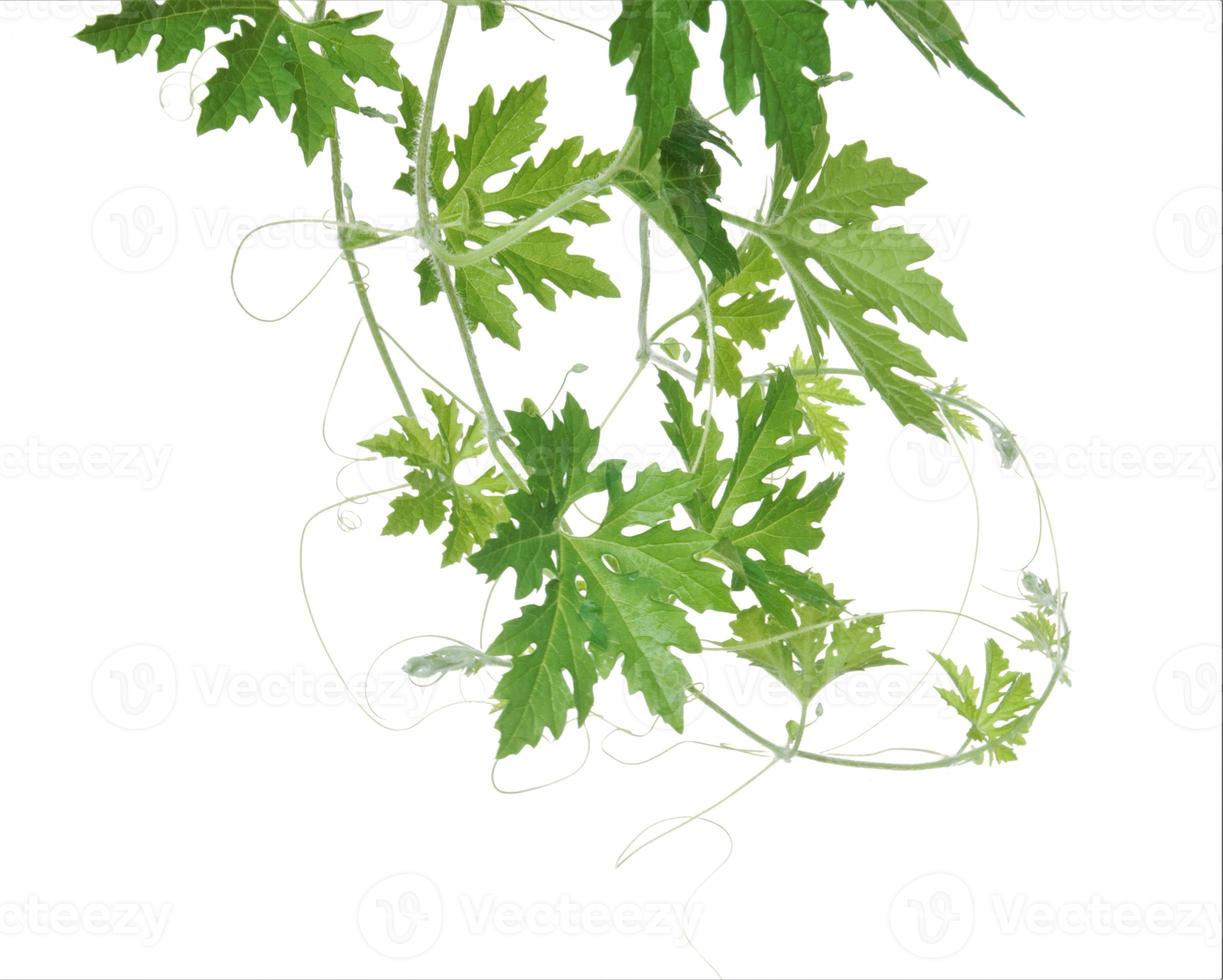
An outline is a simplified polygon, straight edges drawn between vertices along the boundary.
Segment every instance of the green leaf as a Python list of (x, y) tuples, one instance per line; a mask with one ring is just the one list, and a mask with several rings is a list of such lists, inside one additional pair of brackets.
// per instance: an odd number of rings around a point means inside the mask
[[(439, 221), (449, 248), (456, 253), (489, 243), (507, 228), (492, 216), (526, 217), (562, 194), (605, 170), (610, 157), (597, 152), (581, 157), (582, 139), (571, 138), (547, 153), (538, 165), (529, 159), (519, 168), (517, 164), (545, 131), (540, 119), (546, 104), (546, 80), (541, 78), (509, 91), (496, 107), (491, 87), (486, 87), (470, 109), (467, 134), (455, 137), (452, 150), (448, 135), (434, 141), (431, 151), (431, 168)], [(620, 291), (589, 257), (572, 253), (573, 237), (544, 225), (486, 260), (455, 268), (455, 283), (467, 318), (510, 346), (518, 347), (520, 327), (515, 302), (503, 290), (515, 285), (549, 310), (556, 310), (556, 289), (570, 296), (617, 297)], [(607, 220), (605, 212), (593, 201), (580, 202), (557, 217), (591, 224)], [(428, 267), (420, 269), (422, 303), (437, 299), (437, 280)], [(487, 182), (510, 171), (515, 171), (502, 188), (488, 192)], [(448, 186), (444, 177), (452, 161), (458, 171)]]
[(933, 249), (918, 235), (896, 227), (877, 231), (858, 224), (825, 234), (803, 233), (796, 228), (790, 229), (842, 289), (853, 294), (894, 322), (896, 309), (919, 329), (962, 340), (965, 336), (950, 304), (942, 294), (942, 284), (925, 270), (910, 268), (933, 255)]
[(798, 627), (788, 620), (778, 620), (761, 607), (755, 607), (740, 613), (731, 623), (736, 643), (751, 645), (735, 651), (738, 656), (762, 668), (783, 684), (804, 705), (809, 704), (826, 686), (845, 674), (902, 662), (885, 655), (891, 650), (880, 641), (881, 616), (869, 616), (853, 619), (838, 619), (826, 610), (799, 604), (796, 608)]
[(252, 121), (266, 103), (283, 122), (293, 113), (291, 127), (309, 164), (335, 132), (335, 109), (360, 112), (352, 82), (362, 78), (399, 92), (401, 79), (389, 39), (355, 32), (378, 19), (378, 12), (343, 18), (334, 13), (318, 23), (298, 20), (286, 15), (274, 0), (165, 0), (164, 4), (143, 0), (124, 0), (119, 13), (103, 15), (76, 35), (102, 52), (114, 51), (119, 62), (145, 52), (158, 36), (157, 68), (164, 72), (186, 62), (195, 51), (204, 49), (206, 31), (212, 27), (230, 35), (216, 46), (227, 63), (207, 80), (208, 95), (201, 101), (198, 131), (228, 130), (239, 117)]
[(1047, 657), (1058, 671), (1059, 682), (1071, 685), (1070, 676), (1064, 664), (1069, 652), (1070, 633), (1063, 630), (1062, 620), (1066, 599), (1065, 595), (1053, 589), (1047, 581), (1030, 572), (1024, 574), (1021, 586), (1024, 596), (1032, 607), (1016, 615), (1013, 621), (1028, 634), (1028, 638), (1019, 644), (1019, 648), (1039, 653)]
[[(900, 422), (914, 425), (935, 435), (943, 433), (936, 403), (921, 386), (898, 371), (917, 377), (932, 377), (936, 374), (917, 348), (901, 340), (897, 331), (866, 319), (867, 308), (855, 298), (825, 287), (803, 266), (791, 273), (797, 288), (801, 293), (799, 304), (807, 320), (827, 333), (830, 327), (836, 332), (869, 386), (878, 393)], [(819, 336), (809, 329), (809, 336)]]
[(890, 158), (866, 160), (867, 147), (864, 141), (849, 144), (824, 163), (815, 186), (801, 201), (801, 217), (807, 220), (823, 219), (843, 226), (859, 222), (872, 223), (876, 218), (875, 208), (901, 205), (914, 193), (925, 186), (925, 180), (894, 164)]
[[(766, 244), (757, 238), (748, 237), (738, 250), (738, 273), (717, 284), (709, 293), (710, 308), (715, 329), (714, 343), (717, 368), (715, 389), (737, 397), (742, 387), (741, 344), (757, 350), (764, 349), (767, 334), (781, 325), (793, 305), (791, 300), (777, 295), (772, 284), (783, 276), (783, 270)], [(707, 376), (708, 364), (704, 349), (705, 333), (702, 307), (699, 301), (693, 311), (699, 322), (694, 335), (702, 344), (702, 354), (696, 372), (702, 380)]]
[[(766, 391), (753, 386), (740, 400), (737, 449), (731, 460), (716, 457), (724, 437), (706, 416), (699, 425), (693, 418), (693, 406), (677, 380), (662, 372), (658, 381), (666, 402), (668, 419), (663, 428), (696, 481), (692, 497), (683, 504), (695, 526), (717, 540), (716, 553), (733, 571), (732, 588), (749, 590), (777, 617), (788, 616), (795, 598), (826, 609), (837, 604), (834, 598), (804, 574), (795, 572), (784, 564), (787, 550), (807, 555), (823, 541), (822, 520), (842, 483), (839, 476), (820, 482), (804, 496), (801, 492), (805, 477), (794, 477), (780, 487), (769, 481), (780, 471), (793, 465), (815, 446), (815, 438), (801, 433), (802, 415), (798, 410), (795, 380), (788, 370), (773, 376)], [(746, 520), (736, 523), (744, 507), (760, 504)]]
[(863, 403), (846, 388), (838, 376), (820, 373), (820, 364), (813, 358), (804, 356), (797, 348), (789, 362), (796, 379), (800, 406), (806, 425), (822, 451), (843, 463), (847, 444), (845, 436), (846, 424), (830, 410), (830, 406), (857, 406)]
[[(545, 729), (560, 734), (572, 709), (581, 725), (593, 704), (593, 684), (619, 661), (630, 691), (642, 693), (650, 710), (680, 731), (690, 677), (673, 650), (698, 652), (701, 642), (674, 599), (697, 611), (734, 609), (719, 569), (700, 558), (716, 541), (700, 530), (677, 530), (670, 525), (674, 511), (691, 497), (697, 480), (688, 474), (647, 466), (628, 489), (622, 482), (622, 460), (593, 465), (599, 436), (571, 395), (551, 426), (530, 412), (509, 413), (511, 431), (529, 473), (527, 488), (506, 498), (510, 517), (469, 561), (491, 580), (513, 569), (519, 598), (532, 594), (550, 577), (542, 604), (526, 607), (492, 644), (489, 653), (512, 657), (512, 665), (495, 692), (504, 706), (496, 725), (501, 733), (500, 757), (538, 743)], [(607, 510), (594, 533), (579, 537), (568, 530), (563, 519), (574, 503), (599, 491), (607, 494)]]
[(615, 176), (614, 184), (631, 199), (675, 245), (695, 269), (703, 262), (715, 280), (725, 280), (739, 271), (737, 254), (726, 233), (721, 212), (709, 202), (717, 198), (722, 169), (712, 149), (716, 148), (736, 158), (724, 134), (687, 104), (677, 112), (674, 126), (662, 143), (658, 154), (643, 164), (623, 166)]
[(525, 606), (518, 618), (506, 624), (490, 648), (490, 654), (512, 657), (511, 669), (500, 679), (493, 695), (502, 706), (496, 724), (500, 737), (498, 758), (509, 756), (526, 747), (537, 745), (546, 729), (559, 738), (568, 720), (569, 712), (576, 708), (578, 724), (583, 724), (594, 703), (594, 685), (598, 677), (591, 646), (599, 632), (593, 604), (582, 597), (573, 578), (558, 578), (548, 584), (544, 604)]
[(411, 418), (397, 417), (400, 429), (364, 441), (359, 445), (384, 457), (403, 459), (409, 466), (406, 482), (413, 488), (392, 501), (392, 511), (382, 532), (387, 535), (411, 534), (422, 526), (431, 534), (448, 520), (450, 528), (444, 542), (443, 565), (453, 564), (486, 541), (507, 513), (503, 498), (509, 487), (507, 479), (492, 467), (468, 483), (460, 483), (457, 477), (460, 466), (480, 458), (487, 450), (482, 419), (476, 418), (467, 426), (460, 421), (457, 403), (426, 389), (424, 394), (438, 427), (435, 435)]
[(724, 134), (703, 117), (689, 104), (678, 109), (674, 126), (662, 143), (659, 153), (660, 192), (673, 214), (679, 231), (692, 248), (697, 258), (709, 268), (713, 276), (718, 279), (733, 275), (739, 268), (736, 252), (727, 235), (721, 212), (709, 202), (717, 198), (723, 172), (712, 147), (720, 149), (737, 160)]
[(419, 132), (423, 107), (423, 96), (419, 89), (406, 77), (401, 77), (400, 82), (401, 99), (399, 111), (402, 125), (395, 128), (396, 136), (410, 163), (408, 169), (400, 178), (395, 187), (410, 194), (415, 194), (415, 170), (414, 163), (418, 152)]
[(808, 453), (815, 444), (813, 437), (799, 433), (801, 417), (797, 410), (797, 390), (791, 372), (783, 370), (770, 379), (767, 390), (754, 387), (740, 399), (738, 415), (738, 443), (735, 456), (717, 506), (711, 531), (735, 540), (745, 529), (734, 524), (738, 512), (744, 505), (770, 499), (778, 489), (766, 479)]
[(786, 564), (786, 552), (791, 550), (804, 555), (816, 549), (824, 540), (824, 533), (819, 525), (840, 488), (844, 477), (837, 475), (820, 482), (806, 495), (800, 495), (806, 477), (800, 476), (788, 480), (776, 494), (763, 502), (752, 518), (734, 533), (731, 539), (741, 550), (760, 553), (767, 560), (779, 564)]
[[(504, 187), (481, 195), (486, 213), (501, 213), (513, 218), (526, 217), (547, 206), (579, 184), (599, 177), (612, 162), (613, 156), (596, 150), (582, 156), (583, 138), (573, 136), (547, 152), (538, 165), (529, 158), (514, 172)], [(560, 219), (592, 225), (609, 221), (608, 216), (596, 201), (585, 200), (560, 213)]]
[(981, 690), (977, 690), (971, 671), (966, 667), (958, 667), (948, 659), (936, 654), (932, 655), (952, 680), (953, 687), (936, 689), (945, 702), (970, 724), (968, 736), (971, 740), (989, 743), (987, 753), (992, 761), (1000, 762), (1013, 761), (1016, 757), (1012, 746), (1024, 745), (1024, 736), (1030, 722), (1030, 711), (1036, 704), (1030, 674), (1011, 671), (1009, 663), (998, 643), (989, 639), (986, 643), (986, 668)]
[(795, 172), (801, 172), (815, 149), (813, 131), (826, 121), (818, 76), (827, 75), (831, 69), (829, 43), (824, 27), (826, 11), (812, 0), (722, 0), (726, 8), (726, 29), (721, 54), (724, 65), (724, 88), (732, 110), (739, 114), (759, 90), (767, 146), (781, 145), (783, 158)]
[(498, 27), (504, 21), (505, 11), (503, 0), (479, 0), (480, 17), (481, 29), (485, 31)]
[[(930, 378), (936, 374), (917, 348), (902, 340), (896, 331), (867, 317), (872, 309), (894, 323), (900, 314), (924, 332), (964, 339), (963, 332), (938, 280), (916, 265), (931, 256), (932, 250), (921, 237), (898, 228), (873, 229), (874, 208), (901, 203), (918, 185), (919, 179), (888, 161), (869, 161), (863, 145), (855, 144), (823, 162), (816, 176), (811, 165), (766, 225), (756, 225), (751, 231), (771, 247), (792, 283), (814, 356), (823, 354), (822, 335), (835, 331), (870, 387), (882, 397), (899, 421), (941, 435), (944, 427), (934, 398), (913, 378)], [(849, 223), (831, 232), (814, 232), (810, 225), (815, 219), (830, 220), (834, 214)], [(810, 267), (816, 262), (832, 286)], [(822, 159), (823, 147), (817, 147), (816, 159)]]
[[(879, 5), (895, 25), (931, 65), (937, 69), (939, 63), (952, 66), (1017, 112), (1021, 112), (989, 76), (975, 64), (964, 49), (967, 40), (953, 13), (944, 0), (865, 0), (866, 6)], [(856, 0), (846, 0), (851, 7)]]
[(611, 27), (609, 54), (612, 66), (631, 59), (633, 65), (626, 91), (637, 99), (634, 121), (642, 136), (640, 158), (649, 161), (672, 130), (678, 111), (690, 103), (692, 76), (699, 62), (689, 37), (689, 24), (695, 19), (702, 21), (702, 29), (707, 29), (709, 0), (622, 0), (622, 11)]
[(685, 468), (696, 476), (697, 481), (692, 497), (685, 506), (698, 528), (712, 528), (715, 519), (714, 500), (732, 465), (732, 460), (717, 458), (723, 439), (722, 434), (712, 422), (707, 426), (694, 420), (693, 406), (678, 380), (667, 373), (659, 371), (658, 382), (666, 403), (667, 420), (662, 423), (664, 431), (677, 450)]
[(954, 383), (947, 386), (938, 386), (937, 391), (944, 397), (940, 399), (941, 409), (950, 429), (961, 436), (980, 440), (981, 436), (980, 430), (973, 415), (958, 408), (947, 399), (966, 400), (965, 385), (958, 383)]

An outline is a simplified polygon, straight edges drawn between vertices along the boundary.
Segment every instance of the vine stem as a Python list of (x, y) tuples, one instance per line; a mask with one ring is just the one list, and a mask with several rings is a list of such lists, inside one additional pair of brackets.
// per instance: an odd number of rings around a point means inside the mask
[(511, 465), (500, 448), (506, 434), (490, 398), (478, 361), (470, 328), (450, 272), (434, 259), (432, 263), (447, 299), (457, 326), (464, 352), (484, 415), (489, 450), (497, 464), (516, 489), (525, 490), (527, 486), (519, 474)]
[[(333, 134), (329, 140), (333, 202), (341, 243), (341, 252), (348, 267), (363, 315), (372, 335), (375, 345), (407, 418), (415, 420), (415, 414), (386, 345), (382, 329), (377, 320), (368, 296), (368, 286), (352, 249), (343, 244), (343, 227), (346, 222), (352, 222), (352, 216), (345, 207), (341, 152), (337, 120), (333, 111)], [(326, 15), (326, 0), (316, 0), (312, 20), (316, 22), (323, 20)]]
[(781, 746), (756, 732), (694, 686), (688, 690), (692, 697), (703, 704), (737, 730), (782, 760), (798, 758), (845, 767), (897, 771), (916, 771), (946, 768), (980, 759), (993, 745), (993, 740), (977, 747), (951, 755), (924, 762), (906, 763), (875, 761), (865, 759), (830, 755), (801, 750), (797, 745)]
[(650, 250), (650, 217), (643, 209), (639, 217), (639, 236), (638, 241), (641, 265), (641, 274), (638, 321), (638, 332), (639, 348), (637, 354), (637, 360), (640, 366), (644, 366), (649, 357), (650, 340), (648, 330), (648, 314), (652, 272)]
[(432, 123), (442, 71), (457, 13), (455, 5), (447, 3), (445, 15), (423, 107), (417, 145), (416, 194), (422, 227), (430, 225), (428, 186), (432, 132)]
[(472, 332), (450, 270), (440, 260), (436, 231), (430, 211), (428, 190), (430, 161), (429, 154), (432, 142), (432, 123), (441, 76), (457, 13), (456, 6), (448, 3), (422, 111), (416, 162), (416, 192), (419, 214), (420, 238), (429, 250), (432, 267), (450, 306), (484, 418), (489, 450), (499, 468), (518, 490), (525, 489), (525, 483), (502, 451), (501, 445), (505, 438), (505, 432), (487, 389), (474, 347)]
[[(369, 328), (380, 357), (403, 408), (405, 416), (412, 420), (416, 418), (404, 386), (395, 367), (368, 296), (368, 286), (352, 249), (341, 244), (341, 251), (350, 273), (364, 317)], [(337, 221), (341, 223), (352, 220), (352, 215), (346, 212), (343, 189), (341, 150), (337, 123), (337, 129), (330, 139), (331, 181)]]
[(784, 758), (787, 750), (756, 732), (694, 686), (689, 688), (689, 694), (696, 700), (703, 704), (733, 727), (758, 744), (767, 749), (778, 758)]

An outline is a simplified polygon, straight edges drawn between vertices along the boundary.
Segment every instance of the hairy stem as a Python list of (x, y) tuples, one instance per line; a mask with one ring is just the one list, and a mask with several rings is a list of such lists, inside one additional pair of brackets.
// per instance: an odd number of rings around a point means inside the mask
[[(403, 384), (394, 365), (368, 296), (368, 287), (352, 249), (341, 245), (341, 251), (348, 268), (363, 314), (372, 336), (380, 357), (398, 397), (406, 417), (412, 419), (416, 417)], [(331, 179), (336, 220), (342, 224), (353, 219), (346, 211), (344, 198), (340, 143), (337, 130), (330, 140)]]
[(909, 763), (896, 763), (828, 755), (801, 750), (796, 742), (783, 747), (756, 732), (695, 687), (691, 687), (688, 694), (703, 704), (741, 733), (775, 755), (778, 759), (799, 758), (846, 767), (896, 771), (915, 771), (945, 768), (980, 759), (994, 743), (988, 742), (975, 748), (925, 762)]
[(718, 209), (719, 214), (729, 223), (744, 230), (751, 232), (759, 237), (766, 238), (769, 236), (770, 230), (769, 226), (720, 209)]
[(506, 434), (486, 387), (475, 350), (471, 331), (450, 271), (434, 260), (432, 264), (448, 301), (457, 327), (473, 383), (476, 389), (484, 418), (489, 450), (499, 468), (517, 489), (525, 490), (525, 483), (501, 450), (501, 445), (505, 440)]
[(687, 692), (696, 700), (708, 707), (733, 727), (749, 738), (770, 751), (779, 758), (784, 757), (785, 749), (756, 732), (731, 714), (693, 685)]
[(986, 753), (993, 743), (987, 743), (973, 749), (925, 762), (907, 763), (894, 763), (847, 757), (827, 755), (800, 750), (795, 751), (795, 757), (835, 765), (846, 767), (894, 771), (916, 771), (946, 768), (978, 760)]
[(448, 4), (424, 102), (417, 150), (416, 171), (416, 188), (421, 239), (430, 251), (432, 267), (446, 297), (452, 313), (483, 414), (490, 453), (503, 473), (517, 489), (524, 489), (525, 485), (517, 470), (510, 464), (501, 448), (506, 434), (487, 389), (476, 355), (471, 329), (451, 272), (439, 259), (439, 244), (429, 204), (429, 170), (434, 111), (443, 68), (456, 17), (456, 6)]
[(441, 75), (456, 17), (456, 8), (448, 3), (423, 107), (417, 147), (416, 174), (416, 194), (422, 228), (431, 228), (428, 187), (429, 183), (430, 152), (432, 139), (433, 118)]
[(650, 339), (648, 332), (648, 315), (651, 280), (650, 233), (650, 219), (646, 211), (641, 211), (639, 218), (639, 247), (641, 266), (641, 277), (638, 322), (638, 332), (639, 348), (637, 354), (638, 363), (643, 366), (649, 358)]

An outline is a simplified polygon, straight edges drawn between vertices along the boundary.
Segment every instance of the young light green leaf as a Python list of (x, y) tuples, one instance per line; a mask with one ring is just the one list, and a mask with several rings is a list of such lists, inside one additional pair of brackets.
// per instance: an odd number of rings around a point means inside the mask
[(423, 525), (428, 533), (434, 533), (448, 519), (450, 529), (444, 541), (443, 565), (453, 564), (487, 540), (507, 513), (503, 499), (510, 485), (494, 466), (467, 483), (458, 482), (458, 468), (481, 457), (486, 451), (483, 421), (477, 417), (468, 426), (460, 422), (458, 405), (427, 389), (424, 393), (438, 427), (434, 435), (413, 419), (397, 417), (400, 429), (364, 441), (359, 445), (384, 457), (402, 459), (409, 465), (406, 481), (413, 489), (392, 500), (392, 512), (382, 532), (388, 536), (415, 532)]
[(820, 365), (814, 358), (804, 355), (797, 348), (790, 360), (790, 367), (795, 376), (798, 389), (799, 404), (809, 431), (816, 437), (819, 449), (843, 463), (847, 444), (845, 436), (846, 424), (832, 412), (830, 406), (857, 406), (863, 404), (843, 383), (838, 376), (821, 373)]
[(974, 416), (956, 406), (955, 401), (964, 401), (966, 398), (964, 385), (957, 382), (950, 385), (936, 387), (942, 412), (950, 429), (960, 436), (980, 440), (981, 434)]
[(1069, 652), (1070, 632), (1063, 632), (1062, 621), (1066, 599), (1065, 595), (1052, 588), (1047, 580), (1028, 572), (1023, 577), (1021, 589), (1031, 608), (1016, 615), (1012, 620), (1028, 634), (1028, 638), (1019, 644), (1019, 648), (1039, 653), (1047, 657), (1058, 671), (1059, 682), (1067, 685), (1071, 684), (1070, 674), (1064, 664)]
[[(709, 295), (710, 308), (715, 329), (714, 342), (717, 370), (715, 380), (716, 390), (738, 397), (742, 386), (741, 345), (757, 350), (765, 348), (766, 334), (780, 326), (793, 305), (790, 299), (777, 295), (772, 284), (785, 273), (766, 244), (756, 237), (747, 237), (738, 250), (738, 273), (714, 286)], [(699, 323), (693, 336), (703, 344), (697, 375), (703, 381), (709, 371), (704, 345), (706, 335), (702, 305), (698, 302), (692, 309)]]
[(796, 607), (797, 626), (788, 619), (778, 620), (761, 607), (755, 607), (740, 613), (731, 623), (735, 639), (732, 645), (738, 656), (762, 668), (783, 684), (803, 705), (809, 704), (821, 691), (838, 678), (852, 672), (902, 663), (886, 655), (892, 649), (882, 644), (879, 633), (884, 619), (879, 615), (844, 620), (830, 615), (826, 608), (814, 608), (801, 604)]
[(823, 163), (816, 185), (796, 203), (791, 212), (807, 222), (821, 218), (843, 226), (863, 222), (869, 224), (877, 218), (875, 208), (901, 205), (914, 193), (925, 186), (925, 180), (894, 164), (890, 158), (866, 160), (867, 148), (865, 142), (860, 141), (846, 146)]
[(1013, 761), (1016, 757), (1012, 746), (1023, 745), (1029, 722), (1029, 710), (1036, 705), (1030, 674), (1013, 671), (999, 644), (991, 639), (986, 642), (986, 667), (981, 691), (977, 690), (971, 671), (966, 667), (958, 667), (947, 658), (933, 653), (935, 659), (952, 680), (953, 689), (936, 688), (945, 702), (970, 724), (968, 736), (972, 741), (988, 742), (987, 754), (993, 762)]

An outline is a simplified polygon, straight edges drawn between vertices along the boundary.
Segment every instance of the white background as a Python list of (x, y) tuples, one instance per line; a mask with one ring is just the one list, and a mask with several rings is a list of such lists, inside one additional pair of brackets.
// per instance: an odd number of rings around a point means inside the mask
[[(271, 326), (244, 317), (228, 291), (233, 245), (262, 220), (322, 217), (330, 203), (325, 157), (306, 170), (292, 137), (270, 117), (197, 139), (178, 75), (163, 93), (149, 56), (118, 67), (71, 37), (103, 4), (0, 4), (3, 329), (0, 333), (0, 588), (4, 653), (0, 665), (0, 974), (7, 976), (710, 976), (712, 971), (676, 936), (676, 911), (733, 845), (733, 854), (688, 905), (696, 946), (725, 976), (1218, 976), (1220, 972), (1220, 5), (1213, 3), (959, 3), (976, 58), (1026, 111), (1021, 119), (951, 71), (936, 76), (877, 10), (831, 11), (834, 69), (856, 77), (828, 91), (833, 146), (862, 138), (930, 182), (894, 220), (926, 233), (971, 343), (921, 341), (932, 362), (1006, 417), (1032, 455), (1053, 513), (1074, 634), (1072, 688), (1057, 690), (1016, 764), (907, 775), (803, 764), (777, 767), (712, 815), (615, 869), (616, 855), (647, 824), (704, 809), (758, 771), (760, 760), (687, 744), (648, 766), (620, 767), (598, 750), (608, 727), (592, 721), (593, 756), (575, 778), (532, 794), (499, 796), (488, 783), (495, 735), (484, 707), (455, 706), (408, 733), (380, 729), (345, 699), (307, 618), (298, 577), (298, 538), (306, 517), (340, 498), (319, 421), (359, 311), (339, 270), (290, 318)], [(973, 556), (973, 508), (963, 466), (871, 405), (853, 412), (849, 473), (817, 564), (861, 609), (955, 608)], [(465, 566), (438, 572), (439, 541), (379, 537), (385, 499), (343, 507), (364, 525), (344, 534), (330, 512), (311, 524), (304, 547), (308, 592), (342, 675), (357, 684), (381, 650), (414, 633), (451, 634), (476, 644), (486, 590)], [(612, 200), (613, 221), (579, 236), (624, 290), (621, 301), (564, 301), (554, 316), (523, 300), (524, 350), (479, 341), (498, 402), (548, 401), (569, 364), (592, 365), (572, 388), (600, 416), (632, 369), (636, 296), (635, 222), (621, 200)], [(438, 113), (454, 130), (486, 81), (498, 90), (548, 72), (550, 145), (572, 133), (614, 150), (627, 132), (632, 109), (600, 40), (553, 25), (549, 42), (517, 16), (486, 36), (463, 11)], [(972, 456), (982, 500), (982, 548), (969, 608), (998, 622), (1015, 610), (987, 588), (1012, 592), (1037, 530), (1030, 485), (1004, 473), (984, 444)], [(836, 690), (810, 744), (830, 747), (877, 722), (923, 673), (949, 622), (934, 614), (894, 616), (886, 637), (911, 667)], [(387, 326), (437, 374), (470, 392), (454, 334), (440, 306), (417, 309), (411, 245), (369, 256), (373, 299)], [(237, 270), (243, 300), (265, 317), (288, 309), (335, 255), (325, 232), (302, 225), (260, 237)], [(341, 120), (357, 209), (388, 224), (412, 221), (412, 202), (388, 189), (403, 166), (387, 126), (351, 116)], [(363, 332), (336, 394), (327, 436), (344, 453), (395, 412), (394, 396)], [(953, 750), (962, 732), (922, 684), (909, 705), (844, 751), (914, 744)], [(374, 662), (372, 700), (394, 728), (460, 696), (456, 688), (405, 691), (399, 665), (429, 641), (409, 641)], [(777, 733), (787, 715), (774, 693), (723, 657), (691, 668), (727, 703)], [(424, 84), (442, 5), (399, 3), (384, 27), (406, 72)], [(639, 460), (662, 451), (657, 394), (643, 382), (609, 428), (604, 447)], [(745, 164), (728, 170), (726, 199), (742, 213), (756, 206), (768, 167), (754, 110), (726, 122)], [(587, 743), (574, 733), (497, 771), (503, 789), (570, 772)], [(690, 302), (691, 280), (665, 250), (656, 256), (655, 323)], [(702, 43), (697, 105), (721, 106), (717, 27)], [(617, 4), (558, 0), (541, 7), (604, 30)], [(397, 481), (394, 467), (362, 466), (341, 476), (347, 494)], [(642, 714), (612, 680), (601, 693), (607, 712), (627, 723)], [(985, 632), (964, 626), (951, 644), (956, 658), (976, 665)], [(642, 759), (675, 739), (609, 742), (621, 758)], [(717, 741), (732, 735), (716, 718), (694, 712), (690, 732)], [(513, 613), (508, 593), (493, 596), (489, 629)], [(792, 322), (773, 353), (782, 357), (802, 333)]]

